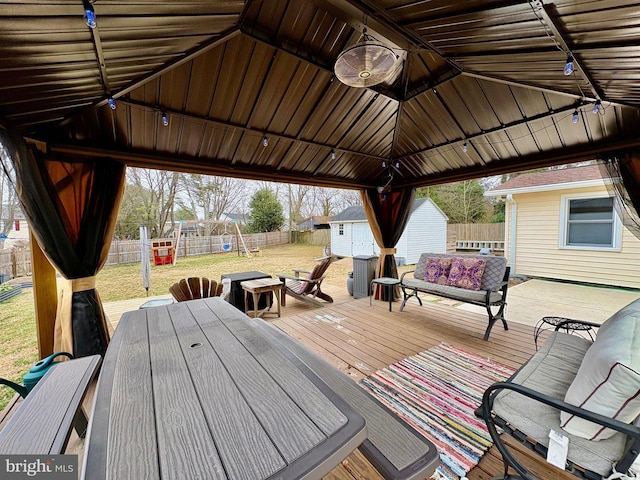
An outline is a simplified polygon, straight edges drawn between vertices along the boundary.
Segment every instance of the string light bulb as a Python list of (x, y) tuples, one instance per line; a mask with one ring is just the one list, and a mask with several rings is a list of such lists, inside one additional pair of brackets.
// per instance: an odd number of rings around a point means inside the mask
[(467, 143), (466, 140), (462, 146), (462, 150), (465, 154), (466, 153), (468, 149)]
[(387, 166), (387, 162), (383, 160), (382, 163), (382, 168), (386, 168)]
[(579, 113), (577, 109), (573, 112), (572, 120), (574, 124), (577, 124), (579, 120)]
[(334, 160), (335, 160), (336, 156), (336, 154), (334, 150), (332, 150), (331, 153), (331, 159)]
[(574, 60), (571, 54), (569, 54), (566, 61), (564, 69), (564, 75), (569, 76), (567, 75), (571, 75), (574, 71)]
[(268, 140), (267, 136), (265, 136), (267, 135), (263, 136), (263, 140), (262, 142), (264, 147), (267, 147), (269, 143)]
[(167, 127), (169, 124), (168, 117), (166, 113), (162, 111), (161, 116), (163, 126)]
[(597, 114), (600, 112), (601, 108), (601, 101), (599, 100), (597, 100), (594, 105), (593, 109), (593, 113), (596, 114)]
[(85, 15), (84, 17), (86, 21), (86, 23), (89, 28), (94, 29), (97, 25), (96, 21), (96, 17), (93, 5), (87, 0), (83, 0), (83, 4)]
[(116, 104), (115, 100), (111, 97), (109, 97), (108, 100), (109, 107), (113, 110), (117, 109), (116, 108)]

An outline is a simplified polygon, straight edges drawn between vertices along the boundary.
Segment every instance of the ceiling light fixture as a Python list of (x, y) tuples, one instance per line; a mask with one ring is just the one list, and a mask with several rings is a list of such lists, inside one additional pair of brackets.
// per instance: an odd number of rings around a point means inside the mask
[(573, 115), (572, 120), (574, 124), (577, 124), (579, 120), (579, 113), (577, 109), (573, 112)]
[(263, 140), (262, 142), (264, 147), (267, 147), (269, 143), (266, 135), (263, 136)]
[(344, 84), (353, 87), (362, 88), (376, 85), (390, 78), (396, 71), (399, 56), (390, 48), (368, 35), (365, 27), (357, 44), (341, 52), (337, 58), (334, 67), (335, 76)]
[(462, 146), (462, 150), (465, 154), (466, 153), (468, 149), (467, 143), (466, 140)]
[(331, 153), (331, 159), (334, 160), (335, 160), (336, 156), (336, 154), (334, 150), (332, 150)]
[(85, 13), (84, 17), (86, 21), (87, 26), (93, 30), (97, 25), (96, 21), (96, 17), (93, 5), (87, 0), (83, 0), (83, 5)]
[(117, 109), (116, 108), (116, 104), (115, 100), (111, 97), (109, 97), (108, 100), (109, 107), (113, 110)]
[(573, 56), (570, 54), (568, 54), (564, 69), (564, 75), (571, 75), (574, 71), (574, 61)]
[(162, 122), (163, 126), (167, 127), (169, 124), (168, 117), (166, 113), (164, 112), (161, 113)]

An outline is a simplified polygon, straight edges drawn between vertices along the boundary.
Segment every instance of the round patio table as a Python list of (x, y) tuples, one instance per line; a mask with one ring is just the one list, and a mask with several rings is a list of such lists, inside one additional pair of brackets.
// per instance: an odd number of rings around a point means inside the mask
[(375, 278), (371, 281), (370, 286), (371, 295), (370, 296), (370, 305), (372, 304), (373, 290), (373, 285), (378, 284), (382, 285), (386, 290), (389, 300), (389, 311), (392, 312), (392, 303), (394, 298), (393, 291), (394, 286), (400, 284), (400, 280), (396, 278), (386, 277), (382, 277), (378, 278)]
[(554, 329), (563, 322), (567, 322), (562, 325), (560, 330), (568, 333), (572, 333), (578, 331), (587, 333), (592, 341), (594, 341), (593, 334), (592, 336), (593, 327), (578, 321), (573, 321), (569, 318), (552, 316), (545, 316), (540, 319), (536, 325), (534, 331), (534, 341), (537, 351), (538, 349), (538, 338), (543, 331)]

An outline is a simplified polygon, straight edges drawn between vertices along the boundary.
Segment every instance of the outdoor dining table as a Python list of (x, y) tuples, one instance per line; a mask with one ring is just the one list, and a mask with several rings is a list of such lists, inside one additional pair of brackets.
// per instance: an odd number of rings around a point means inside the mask
[(365, 420), (325, 384), (303, 363), (276, 339), (263, 333), (256, 323), (264, 320), (250, 318), (220, 298), (215, 297), (160, 306), (125, 313), (119, 323), (104, 358), (85, 446), (83, 478), (88, 480), (217, 479), (317, 479), (327, 474), (366, 439)]

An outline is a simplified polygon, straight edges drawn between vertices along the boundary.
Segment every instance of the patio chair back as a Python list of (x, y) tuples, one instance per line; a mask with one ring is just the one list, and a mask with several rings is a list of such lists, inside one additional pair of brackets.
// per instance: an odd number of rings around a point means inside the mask
[[(328, 256), (318, 262), (307, 278), (313, 280), (321, 278), (325, 274), (330, 264), (337, 258), (334, 256)], [(298, 293), (304, 294), (309, 293), (315, 288), (315, 284), (307, 282), (301, 282), (300, 289), (302, 290)]]
[(187, 279), (182, 279), (178, 282), (174, 283), (169, 289), (170, 292), (178, 302), (186, 301), (194, 299), (207, 298), (221, 295), (223, 288), (223, 284), (209, 279), (205, 277), (190, 277)]

